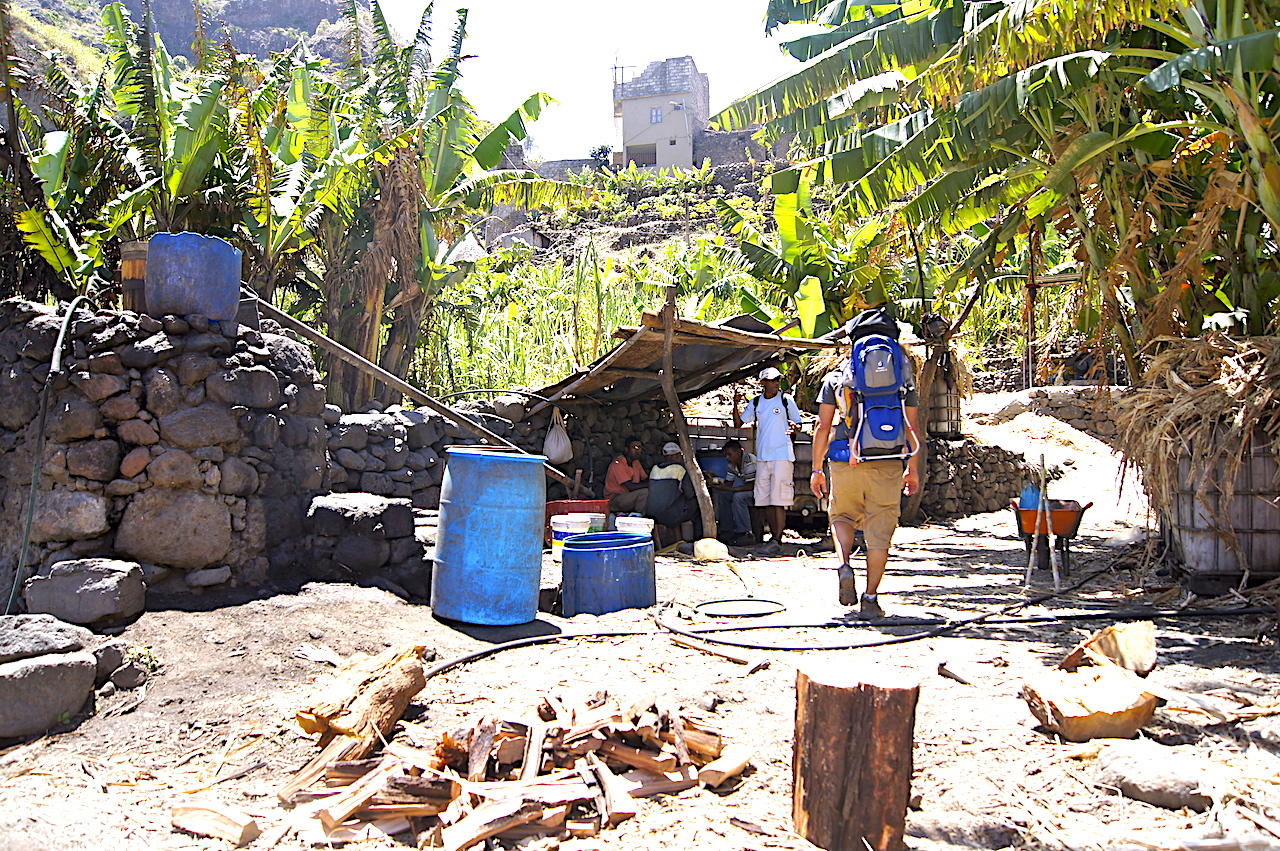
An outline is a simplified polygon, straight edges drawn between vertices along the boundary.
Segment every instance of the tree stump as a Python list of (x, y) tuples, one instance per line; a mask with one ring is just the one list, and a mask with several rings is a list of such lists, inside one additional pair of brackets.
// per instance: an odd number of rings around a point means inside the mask
[(817, 665), (798, 671), (796, 721), (793, 757), (793, 818), (798, 834), (827, 851), (901, 851), (910, 790), (915, 712), (920, 686), (870, 669), (859, 671)]

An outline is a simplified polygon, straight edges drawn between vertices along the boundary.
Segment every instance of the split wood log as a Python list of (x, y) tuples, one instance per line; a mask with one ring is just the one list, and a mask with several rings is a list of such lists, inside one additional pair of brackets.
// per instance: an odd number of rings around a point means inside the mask
[[(426, 684), (421, 658), (425, 647), (420, 644), (391, 649), (339, 671), (336, 677), (310, 705), (298, 711), (297, 719), (304, 732), (321, 735), (320, 743), (323, 747), (338, 736), (366, 739), (374, 737), (369, 747), (380, 738), (389, 739), (395, 725), (411, 700)], [(365, 756), (366, 752), (346, 755), (343, 759), (356, 759)]]
[(543, 753), (543, 745), (546, 739), (547, 731), (546, 725), (542, 723), (534, 723), (530, 727), (526, 742), (519, 779), (524, 780), (532, 779), (538, 775), (541, 769)]
[(301, 769), (277, 791), (277, 797), (284, 802), (292, 802), (299, 792), (321, 779), (328, 765), (335, 762), (357, 759), (370, 751), (378, 743), (375, 736), (357, 737), (342, 736), (333, 739), (305, 766)]
[(656, 756), (640, 750), (628, 747), (615, 741), (605, 740), (599, 745), (598, 752), (631, 767), (651, 771), (657, 774), (662, 774), (674, 770), (677, 766), (677, 759), (671, 755), (660, 755)]
[(402, 765), (392, 758), (387, 758), (373, 771), (357, 782), (351, 785), (348, 790), (332, 797), (316, 814), (327, 829), (331, 831), (340, 825), (381, 791), (386, 781), (390, 776), (403, 770)]
[(471, 733), (468, 760), (467, 779), (473, 781), (480, 781), (486, 778), (488, 765), (494, 746), (497, 729), (497, 722), (493, 719), (483, 717)]
[(845, 667), (815, 665), (798, 671), (796, 725), (793, 752), (793, 818), (798, 834), (829, 851), (901, 851), (910, 791), (915, 713), (920, 685), (902, 682), (874, 671), (851, 672)]
[(750, 763), (753, 755), (751, 750), (745, 746), (732, 744), (725, 747), (720, 757), (703, 767), (698, 773), (698, 779), (705, 786), (709, 788), (718, 787), (728, 779), (739, 775)]
[(384, 787), (375, 797), (372, 802), (378, 805), (389, 804), (411, 804), (432, 807), (434, 811), (424, 815), (435, 815), (444, 810), (462, 791), (459, 784), (447, 778), (416, 776), (392, 776), (387, 778)]
[(724, 747), (723, 738), (718, 730), (685, 718), (679, 728), (679, 736), (672, 728), (662, 732), (658, 735), (661, 741), (679, 746), (679, 741), (682, 737), (689, 753), (698, 755), (697, 761), (706, 762), (719, 757)]
[(615, 774), (594, 755), (588, 755), (586, 759), (598, 781), (606, 802), (606, 810), (601, 814), (609, 824), (614, 825), (637, 815), (639, 809), (637, 801), (630, 794), (632, 784)]
[(648, 797), (654, 795), (678, 792), (698, 785), (698, 779), (691, 766), (683, 766), (678, 771), (660, 775), (639, 769), (632, 770), (623, 775), (624, 779), (632, 784), (629, 793), (634, 798)]
[(1025, 682), (1020, 693), (1033, 715), (1049, 730), (1072, 742), (1083, 742), (1095, 738), (1132, 738), (1152, 717), (1160, 699), (1146, 682), (1131, 671), (1114, 664), (1106, 663), (1093, 667), (1081, 668), (1074, 672), (1054, 670)]
[(515, 826), (525, 824), (542, 818), (545, 809), (540, 803), (523, 801), (518, 798), (492, 802), (481, 806), (442, 831), (443, 847), (448, 851), (461, 851)]
[(255, 820), (245, 813), (217, 803), (209, 802), (189, 802), (173, 806), (171, 812), (171, 823), (174, 828), (196, 835), (224, 839), (239, 847), (246, 845), (262, 834)]
[(1157, 654), (1154, 623), (1150, 621), (1112, 624), (1098, 631), (1075, 647), (1059, 664), (1059, 668), (1073, 672), (1082, 665), (1099, 664), (1099, 655), (1103, 662), (1110, 662), (1144, 676), (1151, 672), (1157, 665)]

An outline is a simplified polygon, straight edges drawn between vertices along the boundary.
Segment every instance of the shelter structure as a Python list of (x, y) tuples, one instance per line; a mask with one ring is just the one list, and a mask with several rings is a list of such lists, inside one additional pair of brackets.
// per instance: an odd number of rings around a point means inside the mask
[[(776, 366), (807, 352), (836, 347), (836, 342), (778, 335), (769, 325), (746, 314), (715, 323), (675, 318), (672, 331), (672, 371), (676, 394), (682, 402), (754, 375), (767, 366)], [(553, 400), (568, 397), (593, 400), (603, 405), (662, 400), (664, 396), (661, 378), (664, 355), (664, 329), (662, 312), (647, 310), (642, 313), (639, 327), (619, 327), (614, 336), (622, 342), (589, 366), (538, 392)]]

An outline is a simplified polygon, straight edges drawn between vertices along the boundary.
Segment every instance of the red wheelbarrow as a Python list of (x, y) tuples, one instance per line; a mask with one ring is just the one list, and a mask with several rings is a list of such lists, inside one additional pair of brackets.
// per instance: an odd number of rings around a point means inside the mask
[[(1039, 528), (1035, 530), (1038, 511), (1034, 508), (1019, 508), (1019, 501), (1015, 499), (1010, 504), (1029, 559), (1035, 543), (1036, 531), (1042, 536), (1053, 534), (1055, 547), (1060, 553), (1064, 576), (1070, 574), (1070, 540), (1078, 534), (1084, 512), (1095, 503), (1090, 502), (1082, 506), (1079, 502), (1072, 500), (1049, 500), (1047, 512), (1040, 520)], [(1041, 569), (1045, 569), (1046, 565), (1041, 564)]]

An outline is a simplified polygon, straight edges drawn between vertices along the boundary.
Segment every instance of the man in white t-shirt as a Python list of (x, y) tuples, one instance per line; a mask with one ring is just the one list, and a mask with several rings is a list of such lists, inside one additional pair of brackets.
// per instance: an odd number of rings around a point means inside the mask
[(770, 553), (779, 551), (786, 519), (786, 511), (794, 503), (794, 451), (790, 434), (801, 424), (801, 414), (792, 396), (781, 392), (781, 371), (770, 366), (761, 372), (760, 377), (764, 392), (750, 400), (739, 413), (738, 406), (740, 399), (735, 390), (734, 426), (753, 425), (755, 432), (756, 477), (754, 493), (755, 505), (762, 508), (773, 538), (761, 550)]

